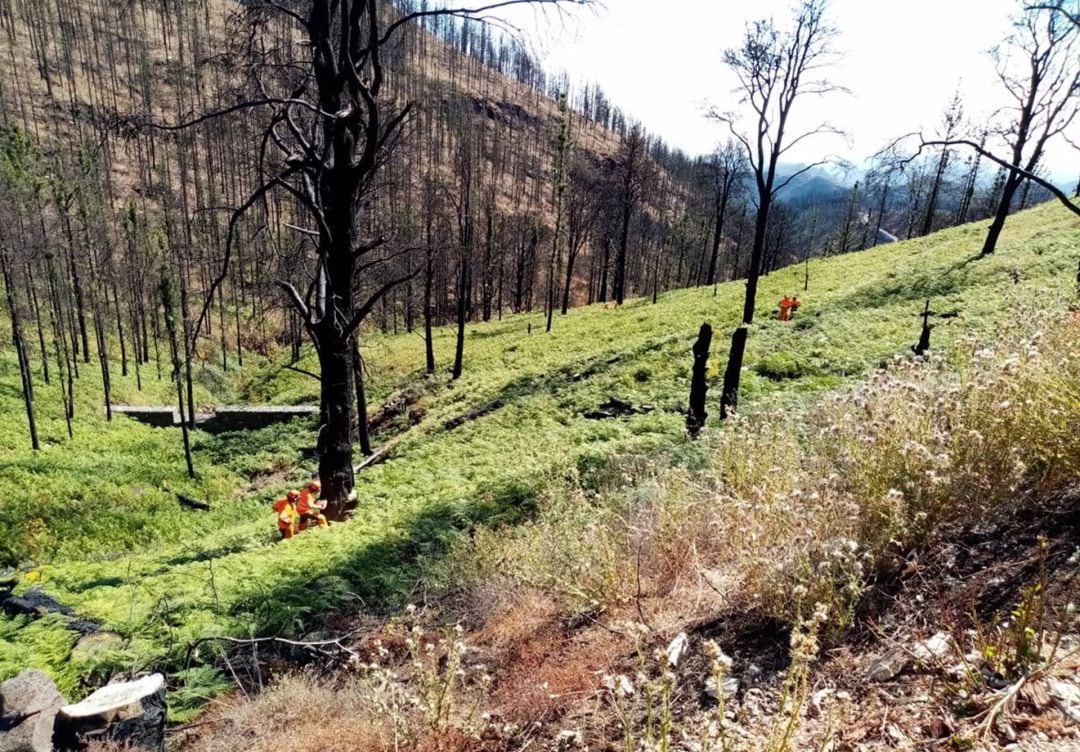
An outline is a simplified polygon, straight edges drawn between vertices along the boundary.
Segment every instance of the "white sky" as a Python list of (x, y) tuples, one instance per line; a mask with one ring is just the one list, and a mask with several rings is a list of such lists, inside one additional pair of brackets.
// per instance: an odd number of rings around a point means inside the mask
[[(986, 51), (1007, 34), (1009, 14), (1020, 5), (1018, 0), (833, 0), (831, 18), (842, 34), (837, 46), (844, 54), (831, 78), (852, 92), (799, 100), (795, 117), (805, 127), (826, 120), (850, 134), (850, 140), (826, 136), (810, 140), (791, 152), (789, 161), (811, 161), (832, 153), (858, 163), (896, 136), (923, 128), (932, 131), (959, 85), (968, 117), (979, 125), (1004, 102)], [(612, 102), (671, 144), (693, 154), (708, 152), (726, 132), (701, 114), (708, 102), (727, 110), (735, 107), (734, 82), (722, 63), (722, 50), (737, 43), (748, 20), (771, 16), (782, 26), (790, 17), (792, 0), (606, 0), (604, 8), (570, 10), (569, 18), (525, 8), (508, 13), (509, 20), (524, 29), (547, 71), (568, 70), (574, 83), (598, 82)], [(1080, 174), (1080, 154), (1063, 142), (1053, 145), (1044, 164), (1056, 177), (1068, 182)]]

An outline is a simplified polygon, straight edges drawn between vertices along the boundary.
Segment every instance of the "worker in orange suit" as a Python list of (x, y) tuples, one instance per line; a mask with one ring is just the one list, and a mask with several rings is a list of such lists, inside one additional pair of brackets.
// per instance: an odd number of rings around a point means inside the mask
[(293, 537), (297, 531), (299, 519), (297, 509), (300, 493), (295, 490), (289, 490), (284, 498), (275, 502), (273, 509), (278, 515), (278, 528), (283, 540)]
[(320, 502), (319, 497), (321, 493), (321, 482), (315, 478), (300, 494), (297, 509), (299, 520), (299, 530), (306, 530), (309, 526), (316, 525), (320, 527), (328, 526), (327, 518), (322, 512), (325, 507), (325, 502)]
[(790, 313), (793, 303), (791, 299), (786, 294), (780, 302), (779, 306), (780, 308), (780, 321), (786, 321), (790, 320)]

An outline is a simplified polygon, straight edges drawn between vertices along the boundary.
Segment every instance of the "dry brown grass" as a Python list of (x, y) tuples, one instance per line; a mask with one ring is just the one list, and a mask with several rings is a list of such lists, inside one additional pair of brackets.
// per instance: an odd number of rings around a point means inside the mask
[(284, 749), (297, 752), (364, 752), (393, 749), (394, 729), (392, 721), (379, 713), (362, 687), (347, 680), (342, 683), (319, 680), (309, 676), (297, 674), (284, 676), (258, 695), (248, 700), (224, 703), (211, 710), (203, 725), (186, 732), (175, 741), (185, 749), (194, 752), (279, 752)]

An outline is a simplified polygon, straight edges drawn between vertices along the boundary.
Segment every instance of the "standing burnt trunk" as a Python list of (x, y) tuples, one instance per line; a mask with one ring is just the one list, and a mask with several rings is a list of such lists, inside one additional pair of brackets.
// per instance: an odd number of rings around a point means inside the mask
[(187, 422), (183, 417), (184, 399), (183, 379), (177, 328), (176, 297), (169, 269), (162, 268), (160, 276), (160, 293), (164, 311), (165, 324), (169, 340), (172, 365), (172, 379), (176, 385), (178, 405), (181, 418), (180, 422), (187, 470), (189, 478), (195, 478), (195, 473), (190, 443), (189, 429)]
[(34, 411), (34, 399), (30, 365), (17, 304), (14, 295), (14, 283), (6, 254), (0, 249), (0, 273), (3, 277), (12, 329), (14, 346), (16, 350), (24, 403), (27, 416), (32, 447), (35, 451), (40, 449), (40, 444), (38, 436)]
[(463, 255), (460, 266), (459, 283), (457, 294), (457, 332), (455, 350), (455, 356), (452, 369), (452, 380), (456, 380), (461, 376), (463, 368), (463, 356), (465, 329), (468, 307), (468, 292), (470, 284), (470, 273), (466, 255)]
[(369, 456), (373, 453), (368, 428), (368, 414), (363, 373), (363, 362), (360, 356), (358, 336), (353, 337), (352, 355), (357, 409), (357, 436), (363, 456)]
[(747, 326), (740, 326), (733, 332), (729, 359), (725, 370), (723, 388), (721, 399), (721, 417), (727, 419), (737, 408), (741, 373), (748, 333)]
[(434, 253), (431, 243), (430, 221), (429, 220), (427, 239), (428, 245), (425, 251), (424, 296), (424, 331), (426, 370), (426, 374), (434, 374), (436, 369), (433, 339), (433, 319), (432, 303), (434, 272)]
[(691, 386), (687, 419), (687, 429), (691, 437), (696, 437), (701, 428), (705, 426), (707, 417), (706, 400), (708, 387), (707, 380), (707, 371), (709, 352), (712, 336), (711, 326), (707, 323), (703, 323), (699, 331), (698, 337), (693, 347), (693, 364)]

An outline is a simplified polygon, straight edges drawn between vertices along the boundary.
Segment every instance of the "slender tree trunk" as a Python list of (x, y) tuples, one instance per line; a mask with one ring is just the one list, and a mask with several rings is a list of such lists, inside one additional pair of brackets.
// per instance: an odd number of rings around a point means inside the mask
[(16, 351), (21, 382), (24, 405), (27, 417), (32, 448), (36, 451), (40, 449), (40, 445), (35, 418), (33, 387), (29, 360), (18, 309), (15, 299), (14, 284), (6, 255), (0, 250), (0, 272), (3, 276), (13, 335), (13, 343)]
[(929, 195), (922, 228), (921, 235), (927, 235), (932, 231), (933, 223), (937, 209), (938, 198), (940, 190), (949, 159), (949, 152), (947, 148), (943, 149), (936, 169), (934, 178)]
[(51, 384), (48, 353), (44, 330), (44, 321), (30, 264), (28, 262), (26, 266), (27, 278), (27, 289), (32, 304), (41, 355), (42, 371), (43, 379), (46, 385)]
[(746, 294), (744, 302), (743, 323), (748, 326), (752, 324), (754, 319), (757, 290), (767, 232), (768, 216), (771, 205), (771, 199), (766, 199), (761, 202), (756, 219), (754, 240), (751, 253), (750, 267), (748, 272)]
[(1001, 233), (1008, 217), (1013, 199), (1021, 182), (1020, 175), (1010, 172), (1005, 184), (981, 252), (982, 257), (988, 256), (994, 252)]
[(455, 356), (452, 369), (452, 380), (457, 380), (461, 375), (463, 367), (463, 357), (466, 316), (468, 308), (467, 299), (470, 282), (470, 275), (467, 258), (467, 254), (463, 254), (460, 267), (457, 306), (457, 333), (455, 351)]
[(434, 374), (436, 369), (433, 341), (433, 332), (432, 289), (434, 278), (434, 255), (430, 245), (431, 238), (429, 233), (429, 245), (426, 251), (425, 260), (424, 295), (424, 330), (426, 369), (427, 374)]
[(187, 471), (189, 478), (196, 478), (194, 467), (188, 426), (183, 417), (184, 401), (184, 389), (182, 364), (180, 354), (181, 349), (177, 329), (176, 299), (170, 272), (163, 267), (161, 274), (160, 292), (164, 311), (165, 323), (170, 346), (172, 365), (172, 379), (175, 385), (177, 393), (177, 402), (181, 415), (180, 423)]
[(608, 274), (610, 263), (610, 251), (611, 243), (609, 237), (605, 237), (603, 245), (603, 261), (601, 267), (600, 280), (597, 291), (597, 302), (603, 303), (607, 302)]
[(562, 297), (561, 314), (566, 315), (568, 311), (571, 289), (573, 273), (576, 259), (578, 255), (579, 251), (572, 251), (568, 254), (564, 288)]
[(360, 355), (359, 334), (353, 336), (352, 356), (357, 408), (357, 436), (363, 456), (369, 456), (373, 453), (368, 426), (368, 414), (363, 372), (363, 363)]
[(627, 199), (624, 203), (620, 233), (620, 238), (616, 256), (612, 296), (618, 305), (622, 305), (625, 297), (626, 273), (629, 228), (632, 210), (632, 205)]
[(722, 234), (728, 199), (728, 191), (724, 191), (717, 209), (715, 219), (715, 226), (708, 270), (707, 284), (711, 285), (715, 283), (719, 250), (722, 238)]
[(761, 197), (755, 225), (755, 233), (748, 274), (743, 316), (743, 325), (737, 328), (733, 333), (727, 366), (725, 370), (723, 391), (721, 397), (721, 417), (726, 419), (737, 409), (742, 370), (748, 333), (748, 326), (753, 323), (758, 282), (768, 225), (768, 214), (771, 207), (771, 184)]

